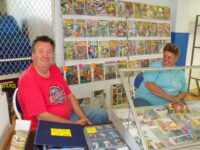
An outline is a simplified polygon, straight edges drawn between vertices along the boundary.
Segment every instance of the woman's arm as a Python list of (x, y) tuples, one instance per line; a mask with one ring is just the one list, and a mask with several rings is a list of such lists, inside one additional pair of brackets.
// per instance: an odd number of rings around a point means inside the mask
[(187, 95), (187, 93), (181, 92), (176, 96), (172, 96), (170, 95), (166, 92), (160, 87), (156, 84), (153, 82), (146, 82), (145, 85), (149, 91), (153, 94), (162, 98), (164, 98), (172, 102), (176, 102), (184, 99)]

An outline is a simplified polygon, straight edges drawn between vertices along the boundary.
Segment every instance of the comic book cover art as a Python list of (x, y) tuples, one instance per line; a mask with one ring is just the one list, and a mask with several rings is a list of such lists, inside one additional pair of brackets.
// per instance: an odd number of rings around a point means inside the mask
[(68, 14), (73, 14), (74, 13), (73, 10), (73, 0), (61, 0), (61, 10), (63, 15)]
[(170, 130), (180, 129), (180, 127), (170, 118), (162, 118), (160, 119), (156, 119), (155, 121), (162, 130), (162, 131), (166, 132)]
[(109, 21), (107, 20), (99, 20), (98, 23), (98, 36), (101, 37), (109, 37)]
[(150, 23), (148, 22), (136, 22), (135, 25), (136, 23), (137, 32), (137, 36), (143, 37), (148, 36), (149, 36), (150, 28)]
[(98, 48), (98, 54), (99, 58), (109, 58), (110, 57), (109, 42), (110, 41), (99, 41)]
[(149, 67), (149, 59), (143, 59), (145, 60), (141, 60), (141, 67)]
[(108, 2), (107, 0), (106, 5), (106, 14), (109, 16), (116, 16), (116, 2)]
[(128, 21), (127, 25), (128, 23), (128, 37), (134, 37), (139, 36), (138, 33), (138, 29), (135, 23), (136, 22), (130, 21)]
[(75, 46), (76, 43), (72, 41), (68, 42), (64, 42), (64, 59), (67, 61), (75, 60), (76, 59), (76, 55)]
[(64, 37), (73, 37), (74, 35), (74, 19), (64, 19), (63, 21), (63, 25)]
[(156, 14), (157, 16), (156, 11), (157, 13), (156, 9), (156, 6), (154, 5), (149, 4), (149, 14), (151, 19), (156, 19)]
[(159, 53), (162, 53), (163, 51), (163, 49), (165, 45), (167, 42), (166, 40), (159, 40), (158, 43), (158, 47)]
[(135, 60), (129, 60), (127, 63), (127, 67), (129, 68), (133, 68), (138, 67), (138, 62)]
[(77, 84), (79, 83), (78, 78), (78, 73), (77, 66), (75, 65), (73, 66), (67, 66), (66, 76), (66, 80), (68, 84), (68, 85), (72, 85)]
[(112, 79), (116, 79), (116, 61), (107, 61), (109, 62), (105, 62), (105, 80)]
[(88, 41), (88, 53), (89, 59), (93, 59), (98, 58), (98, 41)]
[(158, 24), (156, 23), (152, 23), (154, 22), (150, 23), (150, 36), (155, 37), (159, 36), (158, 35)]
[(159, 52), (158, 45), (158, 41), (156, 40), (151, 40), (151, 52), (154, 54), (158, 54)]
[(144, 50), (145, 54), (151, 54), (152, 53), (151, 50), (152, 50), (151, 47), (151, 40), (146, 40), (145, 43), (145, 49)]
[(95, 6), (96, 8), (95, 0), (85, 0), (85, 13), (88, 15), (95, 15), (96, 13)]
[(159, 23), (158, 26), (158, 36), (163, 37), (169, 37), (170, 35), (170, 24), (168, 23)]
[(136, 40), (136, 45), (137, 55), (141, 55), (145, 54), (145, 41), (143, 40), (138, 40), (137, 42)]
[(85, 0), (73, 0), (73, 5), (74, 13), (77, 15), (83, 15), (84, 14), (85, 6)]
[(110, 57), (119, 57), (119, 54), (118, 56), (116, 55), (120, 53), (116, 52), (119, 51), (119, 47), (116, 46), (118, 46), (117, 41), (118, 40), (110, 40), (109, 43)]
[(118, 30), (117, 25), (117, 21), (112, 20), (110, 21), (109, 22), (109, 36), (112, 37), (116, 37), (117, 35)]
[(81, 85), (83, 83), (88, 83), (92, 81), (91, 72), (91, 65), (89, 64), (84, 64), (83, 63), (82, 68), (79, 68), (80, 76), (80, 81)]
[(149, 9), (149, 5), (148, 4), (140, 3), (133, 3), (134, 5), (134, 17), (137, 18), (150, 18)]
[(106, 15), (105, 1), (106, 0), (95, 0), (96, 5), (95, 9), (96, 11), (96, 15), (102, 16)]
[(164, 6), (163, 9), (163, 19), (166, 20), (170, 20), (170, 8), (166, 6)]
[(125, 3), (123, 1), (120, 1), (116, 2), (116, 16), (121, 17), (125, 17), (126, 16), (125, 12), (126, 14), (125, 10), (126, 12)]
[(88, 19), (87, 22), (87, 37), (97, 37), (98, 35), (98, 21), (93, 19)]
[(120, 60), (118, 61), (117, 62), (117, 77), (119, 78), (120, 77), (119, 73), (119, 69), (122, 68), (127, 68), (127, 61), (125, 60)]
[(100, 64), (96, 64), (94, 68), (93, 75), (94, 82), (95, 81), (100, 81), (104, 80), (104, 64), (102, 63), (98, 63)]
[(106, 98), (106, 93), (105, 89), (100, 89), (102, 90), (97, 90), (92, 92), (92, 97), (93, 101), (92, 102), (92, 106), (99, 108), (106, 108), (105, 102)]
[(136, 45), (134, 40), (129, 40), (128, 43), (128, 55), (131, 56), (136, 55)]
[(122, 84), (113, 84), (112, 87), (112, 103), (113, 107), (127, 106), (128, 104), (128, 100), (126, 96), (125, 90)]
[(164, 11), (162, 6), (157, 5), (156, 8), (156, 19), (163, 19), (164, 17)]
[(126, 37), (126, 21), (118, 21), (117, 24), (117, 37)]
[(75, 28), (74, 26), (75, 30), (75, 37), (86, 37), (86, 27), (87, 29), (86, 24), (86, 20), (82, 19), (76, 19), (74, 25), (75, 23)]
[(124, 2), (125, 8), (125, 17), (132, 17), (133, 15), (133, 3), (131, 2)]
[(119, 40), (120, 48), (120, 55), (121, 57), (126, 56), (128, 56), (128, 42), (125, 40), (121, 40), (120, 42)]
[(76, 59), (78, 60), (87, 59), (87, 41), (77, 41), (76, 44)]

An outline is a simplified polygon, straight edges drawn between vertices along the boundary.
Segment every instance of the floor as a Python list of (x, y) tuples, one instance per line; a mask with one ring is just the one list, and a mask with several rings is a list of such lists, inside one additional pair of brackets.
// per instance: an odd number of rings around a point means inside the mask
[(198, 90), (197, 89), (194, 89), (190, 90), (190, 91), (186, 99), (186, 101), (200, 101), (200, 95), (198, 94)]

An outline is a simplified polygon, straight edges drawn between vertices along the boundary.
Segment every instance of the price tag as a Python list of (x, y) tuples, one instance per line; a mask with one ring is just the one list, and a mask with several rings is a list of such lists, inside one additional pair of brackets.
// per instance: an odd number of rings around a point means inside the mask
[(88, 134), (97, 133), (97, 131), (95, 127), (88, 127), (87, 126), (86, 131)]
[(72, 136), (71, 131), (70, 129), (64, 129), (54, 128), (49, 129), (51, 130), (51, 135), (54, 136), (58, 136), (71, 137)]

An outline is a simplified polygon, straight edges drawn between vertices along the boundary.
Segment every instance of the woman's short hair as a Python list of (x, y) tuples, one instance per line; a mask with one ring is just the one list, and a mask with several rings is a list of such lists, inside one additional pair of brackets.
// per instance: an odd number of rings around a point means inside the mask
[(179, 48), (176, 44), (168, 43), (164, 46), (163, 52), (168, 51), (172, 53), (177, 57), (179, 57), (180, 53), (180, 49)]

